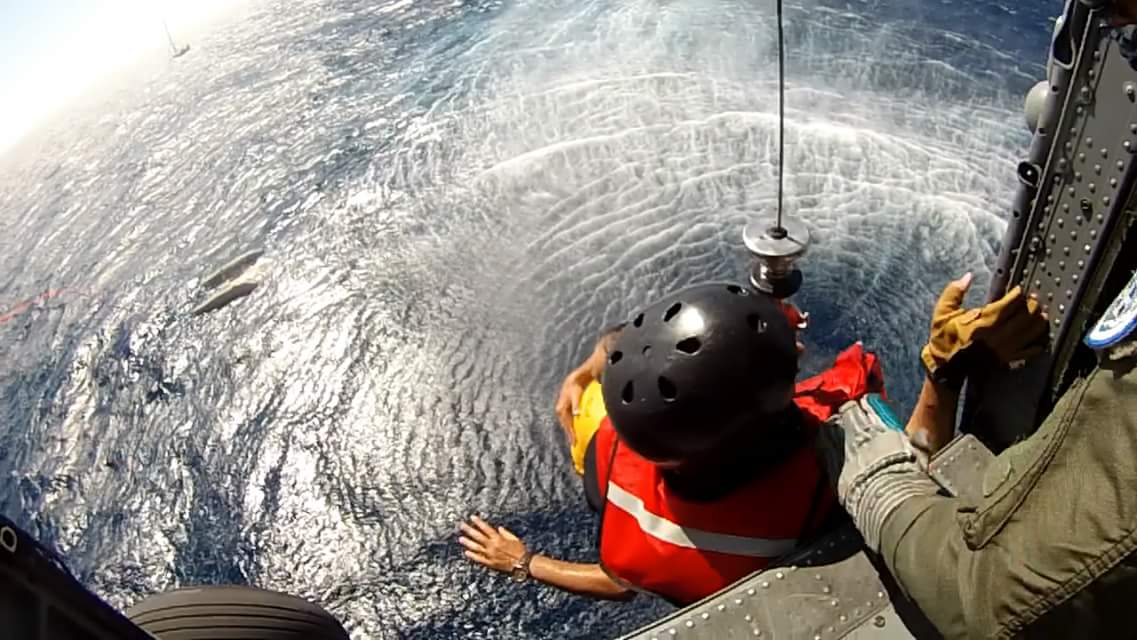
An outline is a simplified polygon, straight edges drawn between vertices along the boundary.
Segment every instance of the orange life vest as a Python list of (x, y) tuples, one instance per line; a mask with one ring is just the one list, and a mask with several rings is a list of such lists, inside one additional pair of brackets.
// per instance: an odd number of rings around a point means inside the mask
[[(684, 501), (669, 490), (659, 468), (621, 443), (609, 419), (605, 418), (596, 434), (597, 483), (605, 501), (601, 512), (600, 563), (611, 576), (637, 589), (654, 593), (680, 605), (690, 604), (720, 590), (797, 548), (800, 539), (816, 531), (836, 502), (813, 445), (800, 448), (791, 457), (723, 498), (707, 502)], [(795, 398), (811, 434), (845, 402), (870, 392), (883, 393), (883, 380), (878, 360), (856, 343), (839, 355), (834, 367), (797, 385)]]

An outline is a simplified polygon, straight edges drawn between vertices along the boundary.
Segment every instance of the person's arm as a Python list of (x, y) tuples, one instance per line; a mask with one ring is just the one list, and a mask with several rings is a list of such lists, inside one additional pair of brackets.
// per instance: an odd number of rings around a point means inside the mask
[(625, 325), (621, 324), (603, 331), (594, 347), (593, 351), (585, 361), (565, 377), (555, 405), (555, 411), (570, 447), (574, 444), (575, 434), (573, 427), (573, 417), (579, 414), (580, 401), (585, 388), (594, 380), (599, 379), (607, 360), (608, 355)]
[[(623, 600), (633, 597), (635, 592), (624, 588), (609, 577), (599, 564), (575, 563), (556, 560), (543, 555), (534, 554), (530, 560), (529, 573), (532, 578), (549, 585), (577, 594), (606, 599)], [(494, 527), (477, 516), (471, 516), (470, 523), (463, 523), (459, 526), (465, 535), (458, 540), (466, 549), (465, 554), (468, 559), (494, 570), (509, 573), (528, 551), (525, 545), (516, 535), (503, 527)]]
[(530, 576), (541, 582), (576, 594), (605, 599), (626, 600), (634, 597), (635, 592), (624, 588), (609, 577), (599, 564), (592, 564), (565, 562), (538, 554), (533, 556), (530, 566)]
[(906, 426), (905, 431), (913, 445), (929, 456), (935, 453), (951, 441), (954, 436), (956, 415), (960, 392), (944, 384), (934, 382), (931, 378), (925, 378), (919, 397)]

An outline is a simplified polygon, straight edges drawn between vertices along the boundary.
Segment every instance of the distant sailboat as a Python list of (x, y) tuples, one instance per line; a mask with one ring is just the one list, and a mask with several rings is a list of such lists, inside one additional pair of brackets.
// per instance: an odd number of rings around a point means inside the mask
[(188, 43), (183, 47), (179, 49), (176, 45), (164, 19), (163, 21), (163, 25), (168, 38), (171, 49), (172, 58), (178, 58), (185, 54), (190, 50), (190, 46)]

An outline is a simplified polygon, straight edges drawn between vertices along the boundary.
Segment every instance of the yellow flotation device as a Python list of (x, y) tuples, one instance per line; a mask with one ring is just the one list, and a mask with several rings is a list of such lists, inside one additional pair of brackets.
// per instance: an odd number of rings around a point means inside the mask
[(594, 380), (585, 389), (580, 400), (579, 414), (573, 417), (573, 425), (575, 440), (571, 453), (574, 466), (577, 473), (583, 475), (584, 471), (584, 457), (587, 446), (603, 420), (607, 415), (600, 383)]

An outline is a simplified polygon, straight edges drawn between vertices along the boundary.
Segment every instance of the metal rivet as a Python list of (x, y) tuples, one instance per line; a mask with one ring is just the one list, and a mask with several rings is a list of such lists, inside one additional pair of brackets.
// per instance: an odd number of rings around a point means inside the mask
[(768, 581), (764, 581), (761, 583), (761, 587), (764, 589), (765, 589), (769, 588), (770, 584)]
[(1072, 198), (1075, 194), (1075, 188), (1073, 187), (1069, 187), (1068, 189), (1068, 193)]
[(820, 581), (822, 578), (823, 577), (819, 574), (815, 574), (814, 577), (815, 580)]
[(675, 635), (677, 634), (677, 630), (673, 628), (671, 629), (669, 629), (668, 632), (671, 635)]
[(705, 620), (709, 619), (710, 615), (709, 613), (705, 612), (704, 611), (701, 615), (701, 617), (704, 621)]
[(717, 608), (719, 612), (725, 611), (726, 606), (723, 604), (719, 604)]
[(839, 605), (839, 601), (836, 599), (832, 599), (834, 600), (831, 600), (830, 604), (832, 607), (836, 607)]
[(860, 610), (859, 609), (855, 609), (854, 612), (854, 616), (858, 616), (858, 618), (860, 614)]
[(847, 616), (843, 614), (839, 616), (839, 621), (842, 622), (846, 622), (847, 620)]
[(1071, 151), (1073, 147), (1071, 142), (1067, 141), (1064, 146), (1067, 151)]
[(1089, 183), (1088, 188), (1089, 192), (1093, 193), (1094, 192), (1095, 192), (1096, 187), (1094, 183)]
[(1063, 249), (1063, 254), (1068, 256), (1069, 254), (1070, 256), (1070, 249), (1068, 246), (1064, 246)]
[(686, 625), (688, 628), (692, 628), (694, 626), (694, 622), (689, 620), (687, 622), (686, 620)]
[(1116, 163), (1118, 170), (1123, 170), (1124, 168), (1124, 162), (1120, 160)]
[(1085, 140), (1087, 146), (1093, 146), (1093, 138), (1091, 137), (1086, 137)]
[(825, 586), (822, 590), (824, 594), (828, 594), (831, 592), (831, 588), (829, 586)]
[(1102, 157), (1108, 157), (1108, 149), (1102, 147), (1101, 152)]
[(1048, 292), (1047, 294), (1048, 300), (1052, 300), (1054, 296), (1053, 292)]
[(1129, 140), (1125, 140), (1122, 144), (1124, 149), (1126, 150), (1130, 150), (1132, 146), (1131, 142)]
[(1079, 161), (1083, 161), (1084, 162), (1086, 158), (1086, 154), (1083, 152), (1079, 152), (1078, 157)]
[(1059, 261), (1058, 265), (1059, 269), (1064, 270), (1065, 268), (1065, 261)]
[(1058, 306), (1059, 312), (1064, 312), (1065, 310), (1065, 305), (1063, 304), (1059, 304)]
[(1111, 177), (1110, 182), (1111, 187), (1116, 187), (1118, 182), (1116, 178), (1112, 178)]
[(1076, 181), (1081, 181), (1082, 177), (1082, 176), (1081, 172), (1075, 172), (1074, 176)]
[(750, 621), (752, 620), (752, 616), (750, 614), (746, 614), (744, 617), (744, 620), (749, 622)]
[(819, 634), (815, 634), (814, 639), (815, 640), (822, 640), (822, 636)]
[(742, 600), (737, 598), (733, 600), (735, 605), (740, 605), (742, 604)]
[(1069, 211), (1070, 209), (1069, 203), (1063, 203), (1062, 207), (1064, 211)]
[(1084, 269), (1085, 265), (1085, 261), (1080, 259), (1077, 263), (1077, 267), (1080, 269)]
[(1066, 292), (1066, 297), (1068, 298), (1072, 298), (1073, 291), (1068, 289)]
[(1131, 133), (1137, 134), (1137, 123), (1131, 123), (1130, 128)]
[(1097, 230), (1095, 229), (1091, 229), (1090, 232), (1090, 236), (1091, 238), (1095, 238), (1097, 234)]
[(756, 638), (757, 637), (761, 636), (761, 632), (759, 629), (755, 629), (753, 630), (753, 634)]
[(829, 633), (833, 633), (835, 632), (835, 628), (832, 626), (828, 627), (827, 627), (826, 631)]
[(1077, 235), (1077, 231), (1076, 230), (1072, 230), (1070, 233), (1071, 239), (1076, 239)]
[(797, 570), (797, 566), (796, 565), (788, 567), (788, 571), (793, 572)]
[(1036, 280), (1034, 284), (1034, 286), (1036, 289), (1041, 287), (1041, 283), (1042, 284), (1040, 280)]
[(877, 596), (878, 598), (882, 599), (885, 597), (885, 593), (881, 591), (878, 591)]
[(1075, 274), (1072, 274), (1072, 280), (1075, 282), (1077, 282), (1079, 278), (1079, 276), (1076, 272)]
[(1054, 197), (1053, 195), (1049, 195), (1047, 198), (1047, 202), (1049, 203), (1053, 203), (1054, 199)]
[(874, 619), (874, 626), (879, 628), (884, 627), (886, 622), (884, 616), (876, 616)]
[(1064, 224), (1064, 219), (1060, 218), (1058, 220), (1057, 218), (1057, 223), (1058, 227), (1062, 227)]
[(1094, 172), (1098, 174), (1100, 174), (1102, 170), (1102, 168), (1100, 164), (1095, 164), (1094, 167)]
[(776, 579), (780, 580), (784, 579), (785, 575), (781, 572), (776, 572), (775, 577), (777, 578)]

